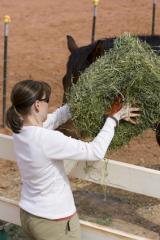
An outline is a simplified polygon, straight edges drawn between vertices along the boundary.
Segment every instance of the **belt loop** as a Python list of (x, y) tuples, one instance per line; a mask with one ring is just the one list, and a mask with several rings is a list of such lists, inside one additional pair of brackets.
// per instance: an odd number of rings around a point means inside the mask
[(66, 226), (66, 233), (67, 235), (68, 231), (70, 231), (70, 220), (68, 220)]
[(70, 219), (67, 223), (67, 230), (70, 231)]

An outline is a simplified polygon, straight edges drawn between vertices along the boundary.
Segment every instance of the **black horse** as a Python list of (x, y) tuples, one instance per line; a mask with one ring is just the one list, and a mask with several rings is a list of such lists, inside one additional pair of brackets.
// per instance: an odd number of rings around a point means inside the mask
[[(97, 41), (93, 43), (86, 46), (80, 47), (78, 47), (75, 41), (71, 36), (67, 36), (67, 40), (68, 48), (69, 49), (71, 54), (70, 53), (69, 59), (67, 65), (67, 69), (66, 74), (63, 78), (63, 84), (64, 92), (63, 103), (67, 102), (66, 101), (66, 95), (65, 93), (71, 88), (72, 84), (72, 83), (76, 83), (81, 73), (91, 64), (96, 61), (97, 58), (103, 55), (105, 51), (107, 51), (112, 48), (113, 48), (116, 37), (103, 39)], [(148, 43), (155, 52), (155, 53), (160, 54), (160, 36), (158, 35), (150, 36), (139, 35), (135, 37), (137, 37), (142, 41)], [(156, 125), (156, 138), (159, 145), (160, 145), (160, 123)]]

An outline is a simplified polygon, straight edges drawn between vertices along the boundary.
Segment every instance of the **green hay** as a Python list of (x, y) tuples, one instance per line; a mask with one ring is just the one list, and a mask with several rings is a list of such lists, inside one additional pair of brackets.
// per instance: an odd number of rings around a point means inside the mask
[(107, 52), (86, 70), (80, 77), (76, 85), (75, 83), (67, 96), (69, 105), (71, 109), (72, 114), (75, 125), (82, 135), (91, 138), (95, 137), (103, 125), (103, 116), (107, 109), (109, 109), (115, 98), (119, 94), (121, 94), (125, 103), (129, 103), (142, 109), (142, 114), (139, 120), (139, 124), (135, 126), (125, 122), (126, 121), (121, 121), (111, 145), (111, 149), (115, 149), (129, 142), (131, 138), (141, 133), (146, 129), (152, 127), (155, 122), (160, 121), (160, 59), (151, 49), (146, 43), (141, 43), (137, 38), (132, 37), (128, 34), (125, 34), (115, 41), (114, 48)]

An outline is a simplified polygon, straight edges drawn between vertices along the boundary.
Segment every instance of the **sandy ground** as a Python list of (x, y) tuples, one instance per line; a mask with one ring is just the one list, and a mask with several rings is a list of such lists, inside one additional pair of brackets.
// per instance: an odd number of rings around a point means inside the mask
[[(51, 84), (53, 91), (50, 104), (50, 111), (61, 105), (63, 93), (62, 84), (62, 79), (66, 69), (66, 65), (69, 54), (66, 42), (66, 35), (68, 34), (73, 36), (79, 46), (90, 43), (91, 36), (92, 14), (92, 2), (84, 0), (78, 1), (72, 0), (68, 1), (60, 0), (57, 1), (53, 0), (10, 0), (8, 1), (0, 0), (0, 37), (1, 41), (0, 48), (0, 74), (1, 78), (0, 85), (0, 98), (2, 99), (3, 39), (3, 16), (7, 14), (11, 16), (12, 21), (9, 26), (8, 72), (7, 93), (7, 104), (9, 107), (9, 97), (12, 86), (18, 81), (23, 79), (32, 78), (36, 80), (44, 80)], [(136, 34), (151, 34), (151, 15), (152, 9), (151, 0), (101, 0), (98, 9), (96, 39), (114, 36), (118, 36), (124, 32), (128, 32)], [(160, 212), (158, 206), (156, 213), (152, 208), (160, 203), (156, 200), (149, 200), (152, 202), (151, 206), (144, 203), (143, 198), (134, 196), (126, 197), (135, 199), (140, 204), (144, 207), (141, 212), (143, 212), (150, 208), (156, 217), (149, 215), (150, 221), (140, 218), (137, 223), (143, 229), (132, 230), (125, 224), (130, 220), (135, 223), (132, 219), (136, 215), (133, 209), (140, 209), (133, 204), (134, 200), (131, 201), (134, 207), (129, 207), (131, 211), (125, 214), (126, 203), (122, 194), (127, 194), (111, 190), (111, 194), (108, 198), (107, 202), (103, 202), (103, 195), (99, 187), (91, 184), (76, 181), (75, 197), (82, 196), (81, 200), (81, 204), (76, 201), (81, 214), (85, 218), (90, 218), (94, 220), (94, 210), (97, 203), (102, 202), (102, 208), (97, 216), (102, 219), (107, 223), (114, 222), (112, 217), (107, 217), (105, 221), (104, 216), (110, 216), (108, 205), (118, 206), (119, 203), (124, 204), (124, 210), (120, 215), (128, 216), (125, 221), (117, 215), (115, 227), (123, 228), (119, 222), (124, 222), (124, 230), (128, 228), (133, 232), (137, 231), (142, 234), (145, 232), (145, 235), (150, 234), (146, 231), (156, 232), (152, 239), (158, 239), (160, 224), (159, 220)], [(151, 130), (147, 130), (143, 135), (136, 138), (129, 144), (115, 152), (109, 153), (107, 157), (135, 164), (160, 169), (160, 149), (156, 143), (154, 134)], [(19, 178), (15, 169), (11, 163), (3, 163), (0, 167), (2, 180), (0, 182), (0, 192), (11, 195), (17, 193), (18, 180)], [(160, 2), (157, 0), (156, 33), (160, 35)], [(10, 180), (7, 184), (6, 176), (2, 173), (8, 169), (8, 175), (7, 180), (11, 178), (16, 189), (10, 187)], [(91, 205), (90, 211), (93, 215), (93, 218), (86, 208), (87, 203)], [(0, 133), (9, 133), (9, 131), (1, 128)], [(2, 101), (0, 99), (0, 109), (2, 109)], [(0, 112), (0, 122), (2, 115)], [(88, 199), (92, 199), (93, 203)]]

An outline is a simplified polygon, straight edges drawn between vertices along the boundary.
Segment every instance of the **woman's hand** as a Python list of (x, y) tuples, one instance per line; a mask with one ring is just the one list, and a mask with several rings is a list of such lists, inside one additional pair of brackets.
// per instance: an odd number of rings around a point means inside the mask
[(112, 105), (110, 110), (109, 111), (107, 115), (110, 116), (111, 116), (117, 119), (118, 121), (122, 119), (129, 122), (133, 124), (137, 124), (138, 123), (136, 117), (139, 117), (140, 115), (140, 108), (134, 107), (133, 108), (130, 104), (122, 105), (122, 100), (121, 96), (117, 96), (115, 101)]

